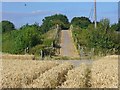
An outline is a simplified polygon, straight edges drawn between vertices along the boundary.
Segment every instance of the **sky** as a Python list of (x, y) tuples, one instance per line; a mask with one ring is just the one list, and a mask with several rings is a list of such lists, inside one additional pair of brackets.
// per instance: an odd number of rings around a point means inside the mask
[[(1, 9), (0, 13), (2, 13), (2, 20), (8, 20), (12, 22), (16, 27), (17, 28), (21, 27), (21, 26), (26, 24), (26, 23), (30, 24), (34, 24), (36, 22), (40, 24), (41, 26), (42, 22), (42, 19), (44, 19), (44, 17), (56, 14), (63, 14), (67, 16), (70, 22), (73, 17), (79, 17), (84, 16), (89, 17), (90, 15), (90, 18), (93, 22), (94, 18), (93, 13), (93, 9), (94, 3), (92, 2), (2, 2), (2, 11)], [(116, 2), (97, 2), (97, 21), (99, 21), (104, 18), (106, 18), (110, 19), (111, 24), (117, 23), (118, 21), (118, 3)], [(91, 15), (90, 13), (91, 11)]]
[[(0, 0), (3, 2), (94, 2), (94, 0)], [(95, 0), (98, 2), (118, 2), (120, 0)]]

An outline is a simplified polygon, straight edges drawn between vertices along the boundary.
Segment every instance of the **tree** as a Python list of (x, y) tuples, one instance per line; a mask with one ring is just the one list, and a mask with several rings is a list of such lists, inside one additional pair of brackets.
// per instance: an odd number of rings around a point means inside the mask
[(120, 31), (120, 22), (116, 24), (114, 24), (111, 26), (111, 30), (118, 31)]
[(78, 29), (74, 29), (72, 30), (74, 39), (77, 39), (77, 43), (78, 43), (83, 47), (87, 47), (88, 49), (90, 48), (94, 48), (95, 50), (95, 54), (99, 55), (97, 54), (101, 53), (104, 54), (104, 55), (108, 53), (111, 54), (119, 54), (120, 52), (120, 43), (119, 45), (120, 41), (120, 40), (118, 40), (120, 36), (120, 33), (119, 32), (115, 32), (120, 28), (117, 25), (119, 24), (115, 24), (110, 27), (110, 23), (109, 19), (103, 19), (98, 23), (97, 28), (98, 29), (95, 29), (93, 24), (90, 24), (87, 29), (80, 28), (76, 28), (79, 26), (73, 25), (75, 26), (73, 27)]
[(117, 25), (117, 27), (116, 31), (120, 31), (120, 21)]
[(87, 28), (90, 23), (91, 25), (91, 20), (90, 22), (89, 18), (85, 17), (75, 17), (71, 20), (71, 24), (74, 26), (78, 26), (84, 29), (86, 29)]
[(40, 30), (44, 33), (50, 30), (50, 29), (58, 24), (59, 25), (61, 29), (68, 29), (69, 27), (69, 22), (67, 16), (60, 14), (56, 14), (51, 16), (46, 17), (42, 20), (43, 22), (41, 26), (41, 29)]
[(24, 53), (24, 49), (27, 47), (31, 48), (37, 45), (42, 43), (41, 36), (41, 34), (37, 29), (36, 25), (27, 25), (27, 26), (19, 30), (14, 30), (9, 33), (5, 33), (3, 34), (2, 43), (2, 48), (3, 52), (5, 52), (15, 54), (20, 54)]
[(106, 18), (101, 20), (100, 19), (100, 23), (103, 31), (104, 29), (105, 33), (105, 34), (109, 31), (107, 30), (111, 30), (109, 29), (110, 27), (110, 20)]
[(9, 21), (4, 21), (0, 22), (2, 23), (2, 31), (3, 33), (6, 32), (10, 31), (15, 30), (15, 27), (13, 23)]

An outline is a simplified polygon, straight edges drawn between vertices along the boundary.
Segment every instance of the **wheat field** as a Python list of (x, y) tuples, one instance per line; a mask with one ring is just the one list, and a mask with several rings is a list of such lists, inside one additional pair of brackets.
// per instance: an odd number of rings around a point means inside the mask
[(69, 61), (60, 63), (56, 61), (46, 61), (28, 60), (14, 60), (2, 59), (1, 75), (2, 75), (0, 87), (5, 88), (117, 88), (118, 86), (118, 57), (117, 55), (113, 55), (111, 56), (107, 56), (98, 60), (92, 61), (94, 62), (90, 64), (82, 63), (79, 66), (75, 67), (75, 65)]

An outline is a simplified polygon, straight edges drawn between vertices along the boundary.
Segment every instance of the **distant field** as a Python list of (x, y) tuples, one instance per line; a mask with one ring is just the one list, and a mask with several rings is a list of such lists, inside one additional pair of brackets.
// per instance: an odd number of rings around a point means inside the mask
[(19, 55), (7, 54), (2, 54), (2, 59), (13, 59), (26, 60), (34, 60), (35, 56), (33, 55), (26, 55), (28, 54), (24, 55)]
[(0, 87), (5, 88), (84, 88), (88, 87), (93, 88), (117, 88), (118, 84), (118, 57), (117, 55), (113, 55), (111, 56), (107, 56), (98, 60), (96, 60), (89, 64), (84, 63), (84, 62), (76, 67), (75, 68), (75, 64), (71, 61), (67, 60), (69, 61), (65, 62), (63, 60), (61, 64), (59, 61), (47, 61), (25, 60), (11, 60), (3, 59), (2, 62), (2, 86), (0, 86)]

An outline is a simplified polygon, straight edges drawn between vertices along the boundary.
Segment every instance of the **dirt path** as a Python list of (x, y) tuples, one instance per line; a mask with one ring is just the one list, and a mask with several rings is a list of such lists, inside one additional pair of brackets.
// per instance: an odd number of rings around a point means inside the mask
[(60, 55), (63, 56), (72, 57), (75, 58), (73, 57), (78, 58), (79, 57), (78, 53), (73, 41), (72, 35), (70, 31), (71, 30), (62, 30), (61, 33), (61, 46)]

